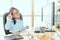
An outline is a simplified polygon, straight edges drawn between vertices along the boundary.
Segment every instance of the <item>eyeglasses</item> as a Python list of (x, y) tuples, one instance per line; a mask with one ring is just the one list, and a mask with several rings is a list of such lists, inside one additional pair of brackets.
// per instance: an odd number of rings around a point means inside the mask
[(15, 13), (12, 14), (14, 15), (18, 13), (19, 12), (15, 12)]

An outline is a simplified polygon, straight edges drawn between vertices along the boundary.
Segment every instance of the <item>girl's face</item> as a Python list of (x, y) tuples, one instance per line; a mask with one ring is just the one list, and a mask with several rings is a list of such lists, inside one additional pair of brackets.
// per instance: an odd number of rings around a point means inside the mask
[(19, 19), (20, 18), (20, 14), (18, 13), (17, 13), (13, 15), (15, 17), (13, 18)]
[(18, 11), (14, 9), (13, 12), (12, 10), (13, 15), (17, 13)]
[(20, 15), (18, 11), (17, 10), (13, 10), (12, 14), (13, 12), (13, 18), (15, 18), (19, 19), (20, 17)]

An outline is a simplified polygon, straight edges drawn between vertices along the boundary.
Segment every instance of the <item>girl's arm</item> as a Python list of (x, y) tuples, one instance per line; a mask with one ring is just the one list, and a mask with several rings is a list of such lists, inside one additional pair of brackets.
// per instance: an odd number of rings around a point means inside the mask
[(22, 24), (22, 30), (30, 29), (29, 28), (29, 26), (24, 27), (24, 25), (23, 20), (21, 24)]
[(7, 21), (5, 25), (5, 29), (8, 30), (9, 30), (10, 27), (13, 20), (12, 20), (7, 17)]

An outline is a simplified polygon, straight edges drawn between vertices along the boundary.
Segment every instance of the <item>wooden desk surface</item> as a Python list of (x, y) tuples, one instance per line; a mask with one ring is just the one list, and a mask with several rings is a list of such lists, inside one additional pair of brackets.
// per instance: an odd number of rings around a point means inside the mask
[(55, 33), (56, 32), (45, 32), (45, 35), (40, 37), (36, 37), (39, 39), (37, 40), (51, 40), (53, 36)]
[[(45, 35), (43, 36), (37, 36), (38, 40), (51, 40), (53, 36), (55, 33), (56, 32), (45, 32)], [(21, 39), (19, 40), (23, 40), (25, 39)]]

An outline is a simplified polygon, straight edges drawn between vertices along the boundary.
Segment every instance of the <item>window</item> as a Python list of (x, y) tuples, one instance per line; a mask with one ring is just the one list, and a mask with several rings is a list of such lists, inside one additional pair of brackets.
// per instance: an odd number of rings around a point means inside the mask
[(5, 13), (6, 12), (8, 12), (11, 6), (10, 5), (10, 0), (1, 0), (0, 3), (0, 13), (1, 15)]
[(48, 3), (51, 3), (56, 1), (58, 0), (48, 0)]

